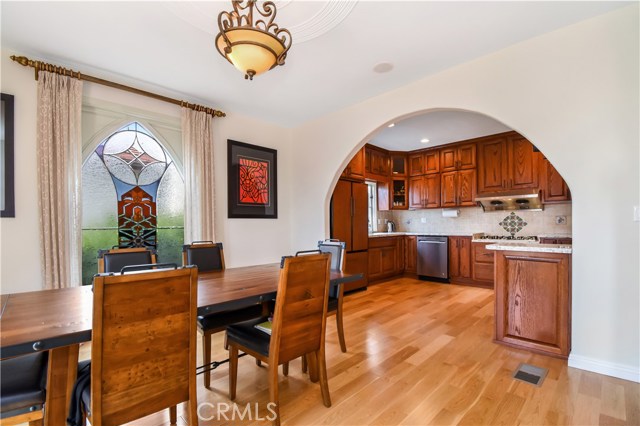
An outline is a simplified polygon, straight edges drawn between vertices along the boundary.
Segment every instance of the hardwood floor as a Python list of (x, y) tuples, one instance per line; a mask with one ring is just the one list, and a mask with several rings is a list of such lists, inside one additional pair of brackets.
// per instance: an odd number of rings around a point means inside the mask
[[(449, 425), (533, 425), (554, 424), (589, 425), (640, 425), (640, 384), (566, 367), (566, 361), (493, 344), (493, 291), (487, 289), (430, 283), (407, 278), (400, 278), (369, 287), (366, 291), (348, 295), (345, 301), (345, 329), (348, 353), (341, 353), (334, 318), (329, 318), (327, 330), (327, 364), (332, 408), (323, 407), (319, 384), (312, 384), (302, 372), (299, 360), (291, 364), (289, 376), (280, 378), (281, 421), (285, 425)], [(271, 424), (266, 420), (254, 420), (267, 417), (268, 387), (266, 368), (257, 367), (252, 357), (240, 358), (236, 404), (248, 420), (247, 404), (259, 403), (258, 417), (251, 404), (252, 421), (240, 421), (238, 415), (231, 421), (232, 404), (227, 397), (228, 385), (227, 364), (212, 372), (212, 390), (205, 389), (198, 375), (198, 400), (223, 410), (228, 403), (231, 408), (226, 414), (229, 419), (201, 420), (200, 425)], [(541, 387), (513, 380), (512, 373), (523, 362), (550, 369)], [(168, 425), (168, 411), (139, 420), (136, 425)], [(222, 346), (223, 333), (214, 337), (214, 359), (227, 358)], [(211, 406), (202, 408), (201, 414), (209, 416), (214, 412)], [(187, 424), (181, 417), (178, 424)]]

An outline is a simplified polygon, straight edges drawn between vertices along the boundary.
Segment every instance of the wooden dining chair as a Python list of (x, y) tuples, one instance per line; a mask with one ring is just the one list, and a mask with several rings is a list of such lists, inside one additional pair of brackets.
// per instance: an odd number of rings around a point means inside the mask
[(186, 402), (189, 425), (197, 425), (196, 362), (197, 268), (185, 268), (116, 275), (101, 274), (94, 277), (94, 295), (91, 372), (90, 387), (82, 391), (82, 401), (92, 426), (118, 425), (135, 420), (169, 407), (172, 425), (176, 423), (177, 415), (176, 404)]
[(17, 425), (28, 422), (29, 426), (41, 426), (43, 422), (43, 407), (45, 403), (48, 352), (44, 351), (21, 356), (0, 361), (0, 426)]
[(271, 335), (259, 330), (254, 326), (260, 323), (261, 319), (227, 327), (227, 341), (229, 352), (229, 399), (234, 400), (236, 396), (238, 357), (239, 351), (243, 351), (268, 364), (270, 402), (275, 404), (274, 411), (276, 415), (273, 424), (280, 425), (278, 379), (278, 366), (305, 355), (309, 358), (311, 372), (315, 372), (320, 377), (312, 377), (312, 382), (319, 379), (324, 406), (331, 407), (327, 378), (325, 356), (325, 336), (327, 305), (330, 277), (330, 254), (317, 252), (317, 254), (282, 258), (281, 268), (273, 317)]
[[(209, 367), (211, 363), (211, 355), (212, 335), (225, 330), (228, 325), (253, 319), (260, 318), (263, 314), (263, 309), (262, 305), (254, 304), (236, 310), (224, 312), (219, 312), (202, 316), (198, 316), (198, 329), (202, 335), (203, 359), (203, 376), (204, 384), (207, 389), (211, 389), (211, 371)], [(199, 273), (205, 272), (219, 271), (225, 269), (223, 245), (221, 242), (215, 243), (211, 241), (196, 241), (191, 244), (183, 246), (183, 265), (194, 265), (198, 267)]]
[(110, 249), (102, 249), (98, 251), (98, 273), (119, 273), (123, 267), (133, 265), (152, 264), (157, 262), (155, 249), (142, 247), (130, 248), (119, 248), (115, 247)]

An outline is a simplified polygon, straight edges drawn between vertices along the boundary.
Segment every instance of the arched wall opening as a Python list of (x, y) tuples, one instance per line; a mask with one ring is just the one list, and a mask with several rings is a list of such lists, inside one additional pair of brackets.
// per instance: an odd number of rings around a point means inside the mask
[[(543, 211), (514, 211), (522, 220), (520, 229), (509, 229), (501, 224), (510, 211), (483, 212), (482, 208), (477, 206), (453, 207), (460, 211), (458, 218), (442, 218), (442, 206), (426, 208), (405, 206), (393, 208), (392, 184), (389, 190), (390, 206), (378, 211), (377, 222), (370, 227), (370, 232), (384, 232), (386, 221), (393, 221), (398, 231), (410, 232), (468, 234), (480, 233), (502, 236), (534, 236), (553, 243), (561, 237), (564, 241), (572, 235), (572, 210), (568, 185), (553, 163), (540, 151), (534, 148), (538, 152), (534, 154), (537, 169), (535, 173), (543, 204)], [(526, 135), (490, 116), (476, 111), (453, 108), (433, 108), (407, 113), (382, 123), (357, 143), (340, 165), (333, 178), (325, 200), (325, 234), (331, 237), (331, 200), (333, 192), (342, 172), (352, 159), (367, 143), (391, 152), (411, 152), (430, 148), (437, 149), (448, 145), (507, 132), (515, 132), (531, 142), (535, 146), (535, 142), (528, 139)], [(549, 192), (549, 185), (557, 193), (559, 186), (569, 196), (562, 198)], [(411, 189), (408, 170), (406, 174), (407, 194)], [(432, 140), (427, 144), (420, 143), (420, 139), (428, 136)], [(375, 181), (380, 179), (372, 176), (366, 181)], [(474, 168), (478, 167), (479, 157)]]

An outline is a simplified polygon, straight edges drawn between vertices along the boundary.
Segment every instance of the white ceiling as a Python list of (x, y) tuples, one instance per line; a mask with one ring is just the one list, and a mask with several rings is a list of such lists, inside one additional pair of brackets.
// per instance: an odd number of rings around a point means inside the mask
[[(487, 54), (521, 41), (606, 12), (631, 3), (606, 1), (530, 2), (490, 2), (366, 1), (332, 4), (324, 2), (280, 1), (276, 23), (294, 30), (293, 45), (284, 65), (248, 81), (218, 54), (214, 45), (218, 12), (231, 9), (231, 2), (122, 2), (17, 2), (1, 0), (1, 47), (90, 74), (166, 95), (265, 120), (286, 127), (292, 127), (453, 66)], [(467, 123), (460, 124), (462, 116), (445, 112), (425, 116), (425, 123), (419, 125), (420, 118), (411, 119), (377, 137), (374, 143), (394, 149), (417, 149), (413, 141), (419, 136), (431, 139), (431, 145), (478, 136), (483, 132), (501, 129), (499, 123), (466, 114)], [(383, 61), (394, 65), (389, 73), (375, 73), (372, 68)], [(427, 122), (439, 124), (437, 128), (424, 128)]]

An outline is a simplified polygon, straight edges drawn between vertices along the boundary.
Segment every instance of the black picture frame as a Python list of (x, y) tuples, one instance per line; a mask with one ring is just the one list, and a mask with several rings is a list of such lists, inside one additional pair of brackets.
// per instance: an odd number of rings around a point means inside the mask
[(2, 170), (0, 172), (0, 217), (15, 217), (15, 192), (14, 169), (14, 96), (9, 94), (1, 93), (0, 121), (0, 136), (1, 140), (0, 147), (0, 166)]
[(228, 218), (246, 218), (277, 219), (277, 150), (227, 139), (228, 162), (227, 166), (228, 170)]

